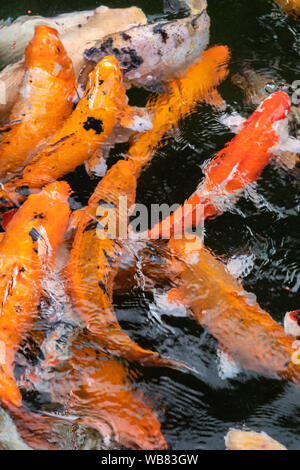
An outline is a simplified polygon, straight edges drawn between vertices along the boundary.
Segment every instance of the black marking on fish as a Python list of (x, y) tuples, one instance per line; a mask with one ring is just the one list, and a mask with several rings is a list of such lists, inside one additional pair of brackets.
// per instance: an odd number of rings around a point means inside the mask
[(103, 121), (99, 119), (95, 119), (94, 117), (88, 117), (88, 118), (84, 123), (83, 125), (84, 129), (88, 131), (92, 129), (93, 130), (94, 130), (97, 135), (101, 134), (103, 131)]
[(96, 56), (99, 52), (99, 50), (95, 47), (91, 47), (93, 48), (86, 49), (84, 52), (84, 57), (88, 60), (90, 60), (94, 62), (93, 56), (96, 54)]
[(104, 82), (104, 80), (100, 79), (98, 82), (99, 86), (101, 86)]
[(169, 37), (167, 33), (164, 28), (164, 26), (168, 25), (168, 23), (159, 23), (153, 27), (153, 33), (158, 34), (160, 34), (162, 38), (163, 43), (166, 43)]
[(131, 38), (131, 36), (124, 32), (122, 34), (122, 38), (126, 41), (130, 40)]
[(22, 273), (26, 271), (25, 267), (22, 267), (19, 272)]
[(41, 234), (34, 228), (32, 228), (29, 233), (29, 234), (31, 237), (33, 241), (34, 242), (35, 242), (39, 239), (42, 239), (43, 238)]
[(39, 214), (35, 214), (33, 218), (34, 219), (44, 219), (45, 217), (46, 216), (42, 213), (37, 213)]
[(19, 305), (15, 305), (14, 308), (16, 312), (16, 313), (20, 314), (22, 310), (20, 306)]
[(193, 18), (191, 22), (191, 26), (195, 29), (197, 28), (198, 24), (198, 18), (200, 17), (196, 16), (198, 17)]
[(97, 221), (95, 222), (92, 218), (88, 223), (83, 231), (83, 233), (89, 231), (91, 231), (97, 228), (98, 223)]
[(102, 44), (101, 43), (100, 50), (105, 53), (111, 48), (113, 44), (113, 39), (111, 38), (106, 39)]
[(103, 253), (107, 260), (110, 267), (111, 267), (114, 261), (115, 260), (111, 257), (109, 255), (106, 250), (103, 250)]
[(135, 49), (123, 47), (121, 50), (122, 54), (128, 55), (130, 60), (130, 61), (129, 65), (128, 62), (129, 61), (124, 58), (123, 60), (120, 54), (120, 60), (119, 57), (115, 57), (120, 61), (121, 65), (122, 66), (127, 68), (126, 72), (137, 69), (141, 65), (142, 65), (144, 61), (142, 57), (138, 55)]
[(65, 141), (74, 135), (76, 133), (72, 133), (68, 135), (61, 138), (61, 139), (54, 143), (50, 145), (52, 147), (57, 145)]
[(15, 188), (15, 192), (21, 195), (26, 197), (30, 195), (30, 193), (29, 186), (24, 185), (24, 186), (17, 187)]
[(98, 281), (98, 285), (103, 292), (106, 296), (110, 296), (109, 295), (106, 288), (105, 283), (104, 285), (103, 281), (99, 280), (101, 281)]
[(99, 48), (92, 47), (84, 52), (84, 55), (86, 59), (95, 63), (98, 63), (100, 59), (107, 55), (114, 55), (118, 60), (121, 66), (126, 69), (125, 73), (138, 68), (144, 61), (142, 57), (138, 55), (135, 49), (128, 47), (124, 47), (119, 50), (117, 47), (113, 47), (113, 39), (109, 38), (102, 43)]

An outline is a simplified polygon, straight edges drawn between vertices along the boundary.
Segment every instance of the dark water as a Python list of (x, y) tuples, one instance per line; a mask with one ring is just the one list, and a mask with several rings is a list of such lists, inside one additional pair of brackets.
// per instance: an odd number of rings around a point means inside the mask
[[(142, 345), (186, 362), (199, 372), (197, 376), (165, 371), (150, 370), (142, 371), (140, 386), (160, 411), (163, 434), (172, 449), (224, 449), (224, 436), (230, 427), (246, 426), (258, 431), (265, 431), (290, 449), (300, 449), (300, 391), (286, 382), (246, 372), (240, 373), (235, 380), (222, 380), (218, 375), (216, 353), (217, 345), (215, 340), (188, 318), (173, 318), (163, 314), (159, 321), (153, 314), (153, 295), (136, 289), (124, 295), (115, 295), (115, 309), (123, 328)], [(260, 202), (243, 198), (232, 211), (206, 224), (205, 244), (226, 260), (236, 257), (247, 259), (247, 268), (242, 282), (245, 289), (255, 294), (261, 306), (281, 323), (285, 312), (300, 308), (300, 303), (299, 180), (295, 174), (272, 163), (266, 168), (256, 186), (255, 192)], [(300, 78), (300, 19), (285, 15), (277, 5), (266, 0), (208, 0), (211, 23), (211, 44), (227, 44), (231, 50), (230, 77), (219, 88), (230, 109), (248, 116), (255, 108), (246, 103), (242, 91), (230, 81), (231, 76), (246, 64), (256, 71), (266, 73), (278, 80), (284, 80), (289, 84)], [(180, 131), (165, 148), (158, 152), (151, 165), (139, 180), (137, 202), (149, 205), (155, 203), (181, 203), (194, 191), (202, 177), (202, 164), (221, 148), (233, 135), (218, 122), (216, 113), (209, 106), (199, 105), (194, 113), (180, 124)], [(59, 0), (47, 5), (44, 0), (34, 1), (14, 0), (0, 6), (0, 18), (17, 17), (30, 9), (32, 14), (51, 15), (81, 9), (95, 8), (98, 2), (74, 0)], [(83, 169), (79, 169), (68, 179), (75, 192), (78, 205), (85, 204), (96, 182), (90, 182)], [(163, 17), (162, 1), (156, 0), (149, 2), (138, 0), (134, 3), (141, 7), (151, 19)], [(129, 92), (136, 104), (143, 104), (148, 94), (140, 92)], [(106, 5), (113, 7), (131, 6), (131, 1), (106, 0)], [(127, 147), (123, 145), (115, 148), (108, 162), (112, 164)]]

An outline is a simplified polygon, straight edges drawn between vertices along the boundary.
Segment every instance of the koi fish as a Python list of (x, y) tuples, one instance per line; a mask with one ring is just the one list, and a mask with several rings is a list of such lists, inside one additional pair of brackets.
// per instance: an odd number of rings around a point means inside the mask
[(119, 32), (107, 36), (99, 41), (92, 47), (85, 50), (84, 57), (87, 62), (86, 68), (81, 72), (79, 82), (85, 85), (87, 75), (105, 55), (114, 55), (119, 61), (122, 68), (125, 83), (145, 88), (154, 91), (163, 92), (166, 88), (160, 84), (170, 81), (175, 77), (180, 77), (205, 49), (209, 41), (209, 34), (210, 20), (206, 10), (206, 1), (200, 1), (199, 10), (187, 18), (166, 22), (160, 22), (153, 25), (144, 25), (136, 26), (124, 32)]
[[(110, 353), (127, 359), (131, 361), (137, 361), (145, 365), (170, 366), (179, 367), (179, 364), (170, 360), (161, 358), (158, 353), (147, 351), (138, 346), (126, 333), (122, 331), (112, 308), (113, 281), (117, 272), (123, 245), (121, 237), (127, 236), (128, 215), (125, 208), (121, 206), (120, 198), (126, 199), (129, 208), (135, 203), (136, 182), (135, 168), (131, 160), (117, 162), (99, 183), (86, 208), (82, 211), (72, 247), (70, 257), (66, 271), (66, 278), (71, 301), (75, 312), (80, 316), (89, 331), (98, 339), (102, 349)], [(116, 217), (115, 222), (118, 231), (114, 234), (106, 231), (104, 220), (108, 217)]]
[(102, 440), (102, 449), (120, 448), (147, 450), (167, 449), (167, 444), (161, 432), (157, 414), (146, 401), (142, 392), (133, 389), (129, 376), (128, 368), (120, 362), (102, 352), (94, 338), (80, 336), (73, 344), (68, 360), (60, 366), (60, 374), (53, 377), (49, 384), (49, 391), (52, 401), (60, 403), (67, 409), (70, 416), (74, 416), (74, 425), (79, 424), (85, 427), (95, 429), (99, 432)]
[[(103, 6), (98, 8), (86, 23), (81, 22), (67, 33), (61, 35), (61, 40), (72, 62), (76, 77), (84, 65), (83, 52), (88, 47), (92, 47), (96, 41), (95, 40), (118, 31), (123, 31), (135, 25), (146, 24), (147, 20), (143, 12), (138, 8), (134, 7), (123, 9), (111, 9)], [(5, 124), (8, 120), (11, 109), (15, 102), (18, 93), (25, 75), (25, 64), (22, 60), (16, 64), (7, 66), (0, 74), (0, 123)], [(18, 41), (16, 45), (16, 51), (18, 43), (23, 51), (27, 45), (27, 41), (22, 44)], [(60, 31), (60, 25), (52, 25)], [(3, 30), (0, 29), (1, 39)], [(11, 62), (9, 57), (6, 62)], [(26, 21), (23, 26), (27, 26)], [(9, 51), (13, 50), (8, 47)]]
[[(1, 281), (0, 352), (0, 398), (2, 402), (18, 407), (22, 406), (22, 399), (14, 375), (14, 358), (20, 343), (29, 330), (34, 319), (37, 314), (37, 307), (42, 290), (41, 282), (48, 266), (53, 263), (56, 251), (62, 240), (68, 222), (70, 210), (67, 201), (71, 190), (65, 181), (48, 185), (39, 195), (32, 195), (8, 224), (6, 232), (0, 244)], [(56, 217), (59, 212), (59, 219)]]
[(50, 139), (47, 146), (35, 155), (20, 177), (15, 177), (3, 186), (2, 194), (8, 205), (21, 203), (31, 191), (39, 191), (44, 185), (60, 178), (85, 162), (106, 140), (111, 133), (115, 125), (130, 108), (127, 104), (127, 99), (118, 62), (114, 57), (107, 57), (100, 62), (95, 70), (91, 73), (84, 97), (80, 101), (76, 108), (63, 125)]
[[(272, 76), (262, 72), (258, 73), (244, 66), (239, 72), (232, 77), (231, 81), (244, 92), (247, 104), (252, 105), (258, 105), (274, 91), (288, 91), (289, 85), (282, 81), (277, 80)], [(277, 149), (275, 153), (276, 159), (276, 165), (279, 165), (289, 170), (293, 170), (299, 160), (299, 155), (292, 151)], [(289, 127), (297, 132), (300, 125), (300, 109), (296, 106), (292, 106), (289, 115)], [(237, 117), (237, 122), (239, 126), (243, 124), (242, 118)]]
[[(148, 165), (156, 151), (168, 142), (167, 133), (178, 126), (178, 122), (191, 113), (197, 102), (203, 101), (211, 104), (217, 107), (222, 107), (223, 101), (216, 88), (228, 76), (228, 63), (230, 55), (229, 50), (227, 46), (217, 46), (211, 48), (204, 52), (196, 63), (192, 65), (183, 77), (176, 79), (169, 84), (169, 93), (150, 99), (147, 104), (146, 108), (153, 117), (152, 122), (152, 129), (146, 132), (133, 136), (129, 150), (127, 154), (130, 159), (134, 163), (137, 176), (139, 176), (143, 169)], [(129, 284), (134, 277), (128, 274), (128, 269), (136, 270), (136, 258), (131, 258), (130, 266), (126, 263), (122, 265), (117, 275), (115, 282), (126, 289), (130, 288)], [(148, 273), (151, 275), (151, 268)], [(156, 281), (158, 277), (154, 275)], [(134, 238), (135, 243), (138, 241)]]
[(96, 9), (89, 11), (83, 11), (63, 14), (59, 15), (54, 18), (28, 15), (21, 16), (12, 22), (8, 20), (0, 22), (0, 30), (1, 34), (0, 39), (0, 62), (1, 66), (20, 60), (28, 43), (32, 40), (36, 26), (42, 25), (46, 25), (57, 30), (60, 35), (65, 34), (70, 31), (86, 24), (95, 13)]
[[(103, 204), (109, 208), (117, 210), (117, 200), (119, 196), (126, 195), (133, 204), (135, 197), (135, 191), (136, 179), (144, 167), (148, 164), (160, 143), (164, 134), (183, 117), (188, 114), (198, 100), (205, 99), (209, 100), (211, 96), (215, 97), (212, 91), (227, 75), (227, 64), (229, 57), (228, 47), (220, 46), (206, 51), (198, 62), (190, 68), (186, 75), (178, 81), (176, 80), (170, 84), (170, 93), (149, 102), (147, 108), (153, 116), (153, 129), (136, 136), (135, 140), (128, 153), (129, 160), (125, 162), (120, 162), (111, 169), (99, 184), (86, 209), (79, 214), (79, 225), (75, 238), (67, 270), (67, 279), (69, 279), (69, 288), (75, 308), (84, 319), (90, 330), (97, 336), (103, 337), (101, 321), (99, 311), (107, 313), (102, 321), (112, 325), (110, 336), (117, 333), (117, 323), (111, 307), (112, 284), (119, 265), (118, 259), (122, 248), (116, 241), (106, 237), (102, 240), (98, 239), (96, 231), (99, 221), (96, 215), (97, 206)], [(140, 348), (140, 360), (149, 361), (156, 357), (155, 362), (159, 359), (155, 353), (147, 352), (147, 356)], [(132, 360), (138, 360), (138, 354), (135, 344), (130, 342), (131, 350), (126, 351), (126, 358), (131, 354)], [(99, 254), (99, 258), (91, 258), (87, 263), (88, 255), (92, 246), (98, 247), (92, 251)], [(118, 348), (128, 349), (128, 336), (122, 347), (119, 343)], [(82, 285), (87, 282), (87, 287), (83, 290)], [(109, 338), (104, 340), (109, 344)]]
[(199, 238), (195, 236), (190, 239), (170, 240), (168, 246), (171, 252), (170, 272), (174, 279), (181, 297), (191, 309), (193, 318), (211, 333), (229, 353), (233, 360), (238, 362), (243, 368), (265, 374), (275, 375), (291, 381), (300, 386), (299, 350), (295, 359), (295, 346), (292, 337), (286, 335), (283, 327), (274, 321), (270, 315), (261, 309), (255, 300), (246, 293), (240, 285), (228, 272), (222, 262), (215, 258), (208, 249), (204, 249)]
[[(286, 119), (291, 109), (290, 97), (284, 92), (279, 91), (274, 93), (264, 100), (258, 108), (245, 123), (241, 131), (227, 144), (225, 148), (217, 153), (206, 169), (204, 182), (200, 184), (195, 193), (179, 208), (169, 217), (149, 230), (149, 237), (153, 239), (163, 237), (168, 238), (172, 235), (177, 235), (183, 231), (186, 220), (190, 220), (195, 228), (203, 217), (207, 218), (221, 214), (230, 202), (230, 197), (236, 198), (244, 187), (256, 181), (263, 170), (273, 156), (273, 150), (280, 141), (278, 124)], [(200, 204), (204, 211), (196, 211)]]
[(235, 429), (230, 429), (225, 438), (225, 443), (227, 450), (242, 450), (249, 451), (253, 450), (260, 451), (264, 450), (268, 451), (279, 450), (287, 450), (285, 446), (273, 439), (264, 432), (259, 433), (252, 431), (246, 431)]
[(25, 54), (26, 74), (16, 102), (13, 108), (9, 119), (10, 123), (3, 131), (0, 147), (0, 178), (4, 179), (20, 172), (24, 168), (36, 146), (41, 143), (55, 132), (72, 112), (74, 99), (76, 92), (76, 81), (72, 64), (63, 46), (55, 29), (43, 25), (36, 27), (34, 37), (27, 48)]
[(146, 107), (153, 116), (152, 123), (152, 129), (146, 132), (132, 138), (131, 145), (127, 154), (129, 158), (133, 161), (138, 175), (148, 163), (157, 150), (168, 142), (164, 137), (167, 132), (178, 126), (178, 121), (191, 113), (197, 102), (204, 101), (219, 107), (223, 102), (222, 98), (218, 94), (216, 88), (228, 75), (228, 63), (230, 55), (229, 50), (227, 46), (217, 46), (211, 48), (204, 52), (196, 63), (192, 65), (184, 75), (179, 79), (173, 80), (168, 86), (169, 92), (149, 100)]
[(300, 1), (298, 0), (275, 0), (284, 10), (291, 14), (295, 13), (296, 14), (300, 14)]

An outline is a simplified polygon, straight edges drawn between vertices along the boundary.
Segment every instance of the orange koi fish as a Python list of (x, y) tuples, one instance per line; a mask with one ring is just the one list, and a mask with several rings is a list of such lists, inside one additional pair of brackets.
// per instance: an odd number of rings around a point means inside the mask
[(292, 13), (300, 14), (300, 1), (298, 0), (275, 0), (283, 9), (289, 13), (294, 14)]
[[(97, 207), (102, 206), (118, 210), (119, 196), (126, 196), (129, 208), (135, 201), (136, 179), (143, 168), (151, 158), (165, 132), (169, 129), (191, 110), (197, 99), (208, 98), (213, 87), (226, 77), (226, 64), (229, 54), (227, 48), (220, 46), (204, 53), (199, 63), (192, 66), (184, 77), (171, 83), (170, 88), (170, 95), (165, 95), (158, 98), (154, 106), (152, 100), (148, 106), (154, 115), (153, 129), (140, 135), (129, 151), (129, 160), (120, 162), (114, 166), (100, 182), (81, 218), (74, 242), (67, 271), (69, 286), (75, 309), (83, 318), (89, 329), (95, 336), (99, 337), (109, 351), (122, 355), (128, 359), (142, 362), (146, 364), (167, 364), (164, 360), (159, 358), (158, 354), (143, 350), (130, 340), (126, 334), (120, 330), (111, 306), (112, 296), (112, 285), (119, 266), (119, 259), (123, 247), (119, 240), (104, 236), (102, 240), (97, 233), (97, 227), (100, 220), (97, 216)], [(202, 72), (203, 81), (193, 81)], [(126, 218), (125, 222), (126, 236), (127, 228)], [(97, 256), (90, 256), (93, 251)], [(182, 101), (182, 94), (186, 99)]]
[(153, 450), (167, 449), (167, 445), (161, 432), (157, 414), (145, 401), (145, 397), (141, 391), (135, 391), (129, 379), (129, 373), (127, 368), (117, 360), (108, 356), (99, 350), (98, 346), (91, 343), (82, 348), (82, 343), (86, 344), (86, 338), (78, 338), (72, 348), (71, 357), (60, 372), (65, 379), (50, 384), (50, 392), (53, 396), (54, 401), (66, 401), (68, 413), (78, 417), (76, 422), (90, 428), (96, 429), (100, 434), (106, 447), (114, 449), (116, 445), (128, 449)]
[(0, 281), (1, 303), (0, 328), (0, 400), (9, 405), (22, 406), (22, 399), (14, 377), (14, 358), (19, 346), (25, 335), (29, 330), (37, 313), (37, 307), (42, 290), (41, 282), (48, 266), (53, 263), (56, 251), (61, 242), (67, 226), (70, 211), (68, 204), (70, 189), (66, 182), (58, 182), (48, 186), (38, 195), (32, 195), (8, 224), (6, 232), (0, 244), (0, 251), (1, 277)]
[[(128, 109), (126, 94), (118, 61), (113, 57), (105, 57), (90, 75), (86, 90), (84, 95), (71, 115), (65, 122), (61, 129), (56, 132), (45, 148), (38, 152), (24, 171), (22, 176), (14, 178), (5, 184), (0, 194), (5, 199), (7, 205), (21, 203), (29, 193), (39, 191), (44, 185), (54, 181), (73, 171), (93, 154), (106, 140), (112, 131), (116, 123)], [(6, 205), (3, 199), (1, 205)]]
[(165, 134), (175, 126), (177, 127), (179, 121), (191, 113), (198, 101), (205, 101), (214, 104), (218, 106), (223, 103), (222, 99), (215, 89), (228, 75), (229, 50), (227, 46), (217, 46), (211, 48), (203, 53), (198, 61), (188, 69), (184, 76), (169, 83), (169, 92), (153, 99), (148, 102), (147, 108), (153, 116), (153, 128), (137, 137), (133, 138), (131, 147), (128, 152), (128, 156), (135, 164), (137, 176), (148, 163), (157, 150), (168, 141), (164, 138)]
[[(229, 196), (238, 195), (243, 188), (257, 180), (265, 167), (273, 156), (272, 150), (279, 142), (279, 136), (276, 125), (287, 117), (291, 108), (290, 97), (284, 92), (279, 91), (266, 98), (245, 123), (241, 131), (227, 144), (225, 148), (217, 153), (205, 171), (205, 180), (183, 206), (179, 208), (169, 217), (154, 227), (149, 232), (150, 239), (164, 237), (169, 238), (170, 234), (175, 235), (182, 233), (185, 220), (192, 220), (195, 227), (199, 222), (199, 217), (203, 215), (204, 219), (221, 214)], [(199, 205), (203, 206), (204, 214), (196, 214), (196, 210)]]
[(294, 382), (300, 387), (299, 350), (295, 351), (294, 337), (287, 336), (282, 326), (275, 322), (269, 314), (261, 309), (257, 303), (249, 297), (240, 285), (227, 271), (223, 263), (216, 259), (208, 250), (203, 248), (201, 241), (196, 236), (191, 239), (171, 240), (168, 245), (172, 255), (170, 263), (170, 272), (178, 281), (178, 290), (181, 301), (191, 308), (193, 318), (211, 333), (232, 357), (236, 361), (245, 369), (251, 370), (264, 374), (276, 375)]
[(117, 233), (113, 236), (102, 228), (101, 224), (111, 210), (116, 217), (116, 227), (123, 223), (124, 232), (123, 236), (127, 237), (128, 214), (122, 212), (120, 197), (126, 198), (128, 209), (135, 201), (136, 185), (135, 168), (131, 160), (117, 162), (99, 183), (89, 201), (88, 206), (81, 211), (79, 221), (66, 272), (67, 283), (73, 308), (84, 321), (87, 328), (100, 342), (102, 348), (110, 353), (127, 359), (131, 361), (137, 361), (145, 365), (172, 366), (180, 365), (167, 359), (160, 358), (158, 353), (147, 351), (137, 345), (126, 333), (122, 331), (114, 313), (112, 305), (113, 285), (114, 279), (118, 269), (123, 246), (121, 233)]
[(259, 433), (252, 431), (246, 431), (235, 429), (230, 429), (225, 438), (225, 445), (228, 450), (243, 450), (247, 451), (252, 450), (260, 450), (258, 451), (267, 450), (288, 450), (284, 446), (269, 436), (264, 432)]
[(10, 123), (4, 128), (0, 146), (0, 176), (2, 180), (20, 172), (33, 155), (34, 150), (38, 144), (41, 144), (59, 128), (67, 117), (71, 114), (76, 90), (76, 81), (72, 64), (60, 40), (56, 30), (44, 25), (36, 27), (34, 38), (27, 47), (25, 55), (26, 72), (25, 77), (9, 119)]

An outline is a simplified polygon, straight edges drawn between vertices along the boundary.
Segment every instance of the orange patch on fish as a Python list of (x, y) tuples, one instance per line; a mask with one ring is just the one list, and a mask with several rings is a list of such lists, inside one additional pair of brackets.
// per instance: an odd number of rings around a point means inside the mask
[(127, 98), (118, 61), (113, 57), (105, 57), (90, 75), (86, 90), (84, 95), (71, 115), (65, 122), (61, 129), (55, 133), (46, 147), (37, 154), (25, 169), (22, 176), (13, 179), (8, 182), (0, 193), (5, 200), (2, 205), (18, 204), (23, 201), (28, 193), (38, 191), (46, 184), (52, 182), (73, 171), (86, 160), (104, 143), (118, 121), (127, 110)]
[(28, 333), (37, 314), (37, 307), (42, 290), (41, 282), (48, 268), (53, 263), (56, 251), (63, 238), (67, 225), (70, 212), (67, 200), (70, 192), (69, 186), (64, 182), (50, 184), (38, 195), (32, 195), (8, 224), (6, 232), (0, 244), (0, 263), (1, 267), (0, 284), (1, 299), (0, 312), (0, 345), (1, 349), (0, 358), (0, 400), (18, 407), (22, 406), (22, 399), (14, 375), (14, 358), (20, 344), (27, 332)]
[(28, 46), (25, 53), (25, 60), (26, 72), (23, 83), (18, 95), (17, 100), (11, 112), (8, 125), (3, 129), (0, 144), (0, 179), (5, 179), (20, 173), (33, 156), (37, 146), (46, 144), (46, 139), (59, 129), (71, 113), (76, 92), (76, 81), (72, 64), (60, 40), (56, 30), (44, 25), (36, 26), (34, 37)]
[[(255, 182), (273, 156), (272, 149), (279, 141), (278, 134), (274, 128), (274, 124), (286, 118), (290, 112), (291, 104), (289, 96), (284, 92), (278, 92), (269, 96), (247, 120), (239, 134), (230, 141), (223, 150), (219, 151), (209, 164), (205, 172), (205, 177), (204, 181), (189, 199), (169, 217), (149, 231), (149, 237), (152, 239), (181, 234), (187, 227), (186, 220), (190, 225), (197, 226), (201, 220), (218, 215), (222, 213), (222, 204), (229, 195), (235, 195), (247, 185)], [(203, 210), (196, 212), (200, 205)]]

